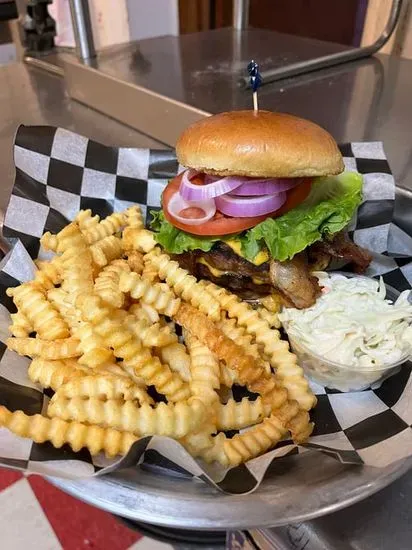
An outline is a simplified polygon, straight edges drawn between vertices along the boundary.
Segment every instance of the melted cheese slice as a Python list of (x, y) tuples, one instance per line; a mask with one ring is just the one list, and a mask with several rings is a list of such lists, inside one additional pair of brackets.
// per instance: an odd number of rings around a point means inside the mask
[[(257, 266), (258, 266), (269, 260), (269, 255), (267, 251), (268, 250), (261, 250), (257, 255), (251, 262), (252, 263)], [(224, 242), (239, 256), (244, 258), (244, 255), (242, 253), (241, 248), (241, 244), (239, 241), (235, 240), (229, 240)]]

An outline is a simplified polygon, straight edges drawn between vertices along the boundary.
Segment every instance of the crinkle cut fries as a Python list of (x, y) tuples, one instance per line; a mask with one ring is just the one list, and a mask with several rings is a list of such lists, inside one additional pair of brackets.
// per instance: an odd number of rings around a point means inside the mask
[[(262, 305), (256, 309), (224, 289), (205, 281), (199, 282), (158, 247), (152, 233), (145, 229), (140, 207), (134, 206), (123, 212), (112, 214), (102, 221), (89, 210), (80, 211), (75, 220), (55, 235), (46, 232), (41, 239), (42, 248), (56, 253), (51, 261), (38, 261), (34, 279), (7, 291), (17, 307), (17, 313), (12, 315), (11, 336), (7, 341), (8, 349), (32, 358), (28, 373), (32, 381), (55, 392), (44, 415), (27, 416), (23, 411), (12, 412), (0, 406), (0, 424), (19, 436), (28, 437), (37, 442), (49, 441), (57, 448), (67, 443), (76, 451), (85, 446), (93, 454), (103, 451), (109, 456), (123, 455), (139, 437), (156, 434), (176, 438), (194, 456), (226, 466), (235, 466), (261, 454), (289, 435), (298, 443), (306, 441), (313, 429), (308, 412), (317, 403), (286, 341), (280, 338), (276, 313)], [(260, 395), (254, 401), (246, 397), (236, 403), (229, 391), (234, 383)], [(148, 390), (151, 386), (165, 398), (164, 402), (155, 403)], [(184, 344), (177, 338), (176, 325), (183, 327)], [(240, 430), (232, 439), (224, 435), (227, 430)]]

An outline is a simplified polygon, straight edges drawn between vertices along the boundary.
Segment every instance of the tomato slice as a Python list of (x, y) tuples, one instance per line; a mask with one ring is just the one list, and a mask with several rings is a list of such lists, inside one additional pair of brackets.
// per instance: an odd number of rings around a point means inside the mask
[[(239, 218), (229, 217), (217, 211), (213, 218), (200, 225), (190, 225), (182, 223), (174, 219), (168, 212), (168, 203), (175, 192), (179, 190), (182, 174), (180, 174), (171, 180), (164, 190), (162, 196), (162, 203), (164, 215), (167, 221), (176, 227), (188, 233), (201, 236), (208, 236), (225, 235), (237, 233), (253, 227), (264, 220), (269, 217), (277, 217), (285, 213), (305, 200), (311, 190), (312, 179), (308, 178), (294, 188), (287, 192), (287, 199), (283, 206), (275, 212), (260, 216)], [(202, 184), (198, 179), (195, 183)]]

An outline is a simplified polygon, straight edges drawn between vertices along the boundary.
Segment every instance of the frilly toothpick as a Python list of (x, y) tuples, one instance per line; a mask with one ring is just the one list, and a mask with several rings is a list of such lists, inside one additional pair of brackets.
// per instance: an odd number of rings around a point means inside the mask
[(253, 107), (255, 112), (259, 111), (258, 110), (258, 98), (257, 91), (262, 82), (262, 78), (259, 72), (259, 65), (253, 59), (248, 65), (247, 69), (250, 76), (250, 82), (253, 93)]

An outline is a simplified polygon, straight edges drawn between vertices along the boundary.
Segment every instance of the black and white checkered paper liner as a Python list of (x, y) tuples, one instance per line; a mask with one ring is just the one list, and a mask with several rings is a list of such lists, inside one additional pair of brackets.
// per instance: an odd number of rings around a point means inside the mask
[[(5, 343), (10, 312), (16, 311), (12, 302), (5, 294), (6, 288), (31, 279), (35, 268), (32, 259), (39, 254), (39, 239), (45, 231), (57, 232), (82, 209), (89, 208), (102, 217), (137, 203), (141, 205), (149, 223), (151, 209), (159, 209), (161, 193), (167, 181), (180, 170), (174, 152), (143, 149), (106, 147), (89, 139), (60, 128), (21, 126), (17, 133), (14, 150), (16, 177), (5, 219), (3, 233), (13, 247), (0, 265), (0, 403), (12, 410), (20, 409), (29, 414), (44, 412), (51, 394), (31, 382), (27, 375), (29, 361), (6, 349)], [(197, 477), (228, 493), (246, 493), (254, 490), (260, 483), (273, 460), (282, 456), (315, 450), (324, 452), (342, 462), (382, 467), (412, 454), (412, 408), (408, 405), (412, 399), (411, 365), (405, 364), (399, 373), (385, 381), (379, 389), (345, 393), (313, 386), (318, 398), (318, 405), (312, 413), (316, 428), (309, 442), (302, 448), (287, 441), (265, 455), (229, 471), (203, 464), (195, 460), (175, 441), (162, 437), (146, 437), (135, 443), (127, 456), (116, 462), (110, 461), (101, 456), (93, 457), (85, 450), (75, 454), (67, 445), (57, 450), (50, 444), (37, 444), (0, 429), (0, 464), (47, 475), (73, 478), (100, 474), (138, 464), (169, 475)], [(341, 147), (347, 169), (364, 174), (364, 200), (350, 228), (355, 242), (373, 251), (375, 257), (370, 269), (370, 275), (381, 275), (388, 284), (400, 290), (410, 288), (412, 280), (412, 223), (410, 230), (401, 229), (392, 222), (395, 202), (395, 186), (381, 142), (345, 144)], [(393, 246), (397, 255), (388, 253), (388, 243)]]

